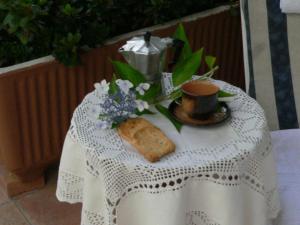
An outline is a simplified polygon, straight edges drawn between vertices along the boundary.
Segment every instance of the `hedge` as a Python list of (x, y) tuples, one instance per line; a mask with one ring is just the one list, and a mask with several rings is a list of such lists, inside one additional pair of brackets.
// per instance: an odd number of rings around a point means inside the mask
[(11, 65), (47, 55), (52, 54), (60, 61), (66, 65), (72, 66), (80, 63), (80, 52), (96, 46), (102, 43), (107, 39), (114, 36), (141, 28), (161, 23), (190, 14), (208, 9), (218, 5), (230, 2), (232, 0), (190, 0), (186, 1), (178, 0), (1, 0), (0, 5), (0, 67)]

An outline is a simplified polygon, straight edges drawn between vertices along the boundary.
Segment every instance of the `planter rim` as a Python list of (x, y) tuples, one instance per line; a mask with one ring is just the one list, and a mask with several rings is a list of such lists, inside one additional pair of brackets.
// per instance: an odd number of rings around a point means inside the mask
[[(134, 31), (119, 35), (111, 38), (106, 41), (101, 45), (97, 46), (96, 48), (106, 45), (113, 44), (121, 40), (123, 40), (131, 38), (131, 37), (140, 35), (147, 31), (151, 31), (163, 29), (171, 26), (175, 25), (180, 22), (188, 22), (196, 20), (200, 18), (203, 18), (229, 10), (231, 6), (229, 5), (224, 5), (196, 13), (177, 19), (173, 20), (160, 24), (149, 27), (144, 28)], [(34, 65), (46, 63), (54, 61), (56, 61), (54, 57), (51, 55), (47, 55), (49, 56), (46, 56), (31, 60), (21, 63), (6, 67), (0, 67), (0, 76), (9, 72), (30, 67)]]

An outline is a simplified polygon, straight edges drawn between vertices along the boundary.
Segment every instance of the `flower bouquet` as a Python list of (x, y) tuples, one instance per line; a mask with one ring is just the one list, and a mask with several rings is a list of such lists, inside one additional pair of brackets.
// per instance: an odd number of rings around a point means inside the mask
[(97, 118), (96, 126), (101, 129), (106, 129), (113, 128), (117, 126), (124, 121), (129, 118), (134, 118), (143, 114), (151, 114), (152, 112), (148, 110), (149, 106), (148, 102), (141, 99), (141, 97), (150, 89), (150, 84), (146, 83), (141, 83), (135, 87), (129, 80), (113, 79), (110, 83), (103, 79), (100, 83), (94, 83), (96, 93), (99, 97), (97, 103), (92, 110), (93, 115)]

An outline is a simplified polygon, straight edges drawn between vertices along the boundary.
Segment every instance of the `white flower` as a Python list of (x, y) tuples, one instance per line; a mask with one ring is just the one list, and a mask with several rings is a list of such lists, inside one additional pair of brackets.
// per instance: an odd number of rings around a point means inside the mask
[(149, 106), (147, 102), (142, 100), (135, 100), (135, 101), (138, 111), (143, 112), (141, 111), (145, 111), (144, 110), (149, 108)]
[(133, 85), (130, 81), (126, 80), (117, 79), (116, 82), (116, 83), (119, 87), (121, 91), (122, 91), (126, 94), (128, 94), (131, 87), (132, 89)]
[(141, 95), (144, 95), (145, 94), (145, 90), (146, 91), (150, 88), (150, 84), (146, 83), (142, 83), (140, 84), (136, 87), (136, 91)]
[(97, 129), (101, 129), (102, 130), (111, 128), (111, 123), (107, 121), (103, 120), (100, 120), (96, 121), (95, 125)]
[(100, 82), (102, 83), (95, 83), (94, 86), (96, 90), (97, 90), (99, 94), (107, 94), (109, 90), (109, 85), (110, 85), (109, 81), (107, 84), (107, 82), (105, 79)]
[(120, 116), (128, 116), (129, 114), (129, 112), (125, 111), (124, 111), (120, 113)]
[(139, 116), (135, 114), (131, 114), (130, 113), (129, 118), (137, 118)]

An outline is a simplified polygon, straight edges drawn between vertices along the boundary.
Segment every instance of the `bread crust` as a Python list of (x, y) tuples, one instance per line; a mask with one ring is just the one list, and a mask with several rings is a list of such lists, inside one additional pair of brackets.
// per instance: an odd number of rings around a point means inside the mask
[(137, 149), (148, 161), (153, 162), (159, 161), (162, 157), (175, 151), (175, 144), (158, 128), (152, 124), (148, 121), (142, 118), (136, 118), (132, 119), (129, 119), (121, 124), (118, 128), (119, 135)]

